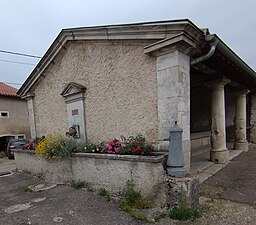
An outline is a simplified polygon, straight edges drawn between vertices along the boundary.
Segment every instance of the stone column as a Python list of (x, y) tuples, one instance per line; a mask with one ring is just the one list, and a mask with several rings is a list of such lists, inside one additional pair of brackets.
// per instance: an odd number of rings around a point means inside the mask
[(24, 97), (23, 97), (27, 102), (28, 111), (29, 117), (29, 121), (31, 136), (31, 138), (36, 138), (36, 134), (35, 117), (34, 112), (33, 99), (34, 95), (32, 94), (28, 94)]
[(251, 96), (251, 101), (250, 118), (250, 142), (256, 144), (256, 94), (252, 95)]
[(242, 90), (240, 91), (235, 93), (236, 98), (235, 107), (235, 143), (234, 148), (235, 150), (239, 150), (248, 151), (248, 142), (246, 139), (246, 94), (250, 92), (247, 90)]
[(182, 138), (183, 150), (185, 165), (186, 170), (189, 171), (190, 167), (190, 56), (176, 49), (171, 52), (157, 56), (157, 72), (158, 94), (158, 117), (159, 145), (159, 149), (168, 151), (169, 143), (169, 130), (173, 125), (176, 120), (183, 130)]
[(211, 104), (211, 143), (210, 160), (215, 163), (217, 163), (224, 164), (228, 162), (229, 158), (229, 152), (226, 146), (225, 113), (225, 102), (224, 87), (228, 82), (229, 84), (230, 80), (225, 78), (221, 78), (221, 79), (214, 81), (209, 84), (206, 86), (211, 87), (212, 91)]

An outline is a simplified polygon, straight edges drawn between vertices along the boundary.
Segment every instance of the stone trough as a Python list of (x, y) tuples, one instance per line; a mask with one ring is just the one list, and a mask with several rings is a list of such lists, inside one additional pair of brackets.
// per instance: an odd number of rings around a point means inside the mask
[[(88, 182), (92, 184), (94, 188), (104, 188), (111, 192), (111, 193), (119, 195), (123, 190), (127, 181), (132, 178), (136, 186), (136, 189), (140, 192), (142, 196), (155, 202), (159, 206), (172, 206), (176, 202), (172, 196), (176, 196), (180, 186), (184, 186), (183, 191), (187, 193), (191, 193), (191, 190), (186, 190), (186, 187), (196, 189), (196, 186), (187, 185), (192, 179), (195, 184), (195, 179), (187, 178), (184, 179), (184, 184), (182, 184), (182, 178), (177, 182), (172, 179), (172, 185), (170, 185), (170, 178), (166, 173), (164, 163), (166, 160), (166, 155), (152, 156), (118, 155), (86, 153), (74, 153), (70, 159), (65, 159), (60, 161), (54, 160), (50, 160), (37, 156), (34, 151), (28, 150), (15, 150), (15, 159), (17, 170), (27, 171), (39, 176), (47, 180), (55, 183), (66, 182), (73, 180), (78, 181), (78, 180)], [(190, 196), (188, 198), (189, 202), (195, 198)]]

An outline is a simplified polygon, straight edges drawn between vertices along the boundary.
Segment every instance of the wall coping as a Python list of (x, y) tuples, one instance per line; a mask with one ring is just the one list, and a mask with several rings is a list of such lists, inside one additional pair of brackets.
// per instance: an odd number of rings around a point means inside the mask
[[(128, 161), (145, 162), (154, 163), (163, 162), (166, 155), (163, 154), (155, 156), (150, 156), (132, 155), (127, 155), (109, 154), (90, 153), (74, 153), (73, 152), (72, 157), (75, 157), (93, 158), (102, 159), (119, 160)], [(13, 151), (17, 153), (22, 153), (35, 154), (35, 151), (33, 150), (25, 150), (17, 149)]]

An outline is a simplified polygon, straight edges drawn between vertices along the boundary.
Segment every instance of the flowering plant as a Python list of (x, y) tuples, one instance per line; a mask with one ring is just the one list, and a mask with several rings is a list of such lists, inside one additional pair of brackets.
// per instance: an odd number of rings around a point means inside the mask
[(123, 136), (121, 136), (121, 140), (115, 138), (106, 142), (102, 142), (95, 144), (94, 143), (86, 144), (82, 142), (77, 142), (72, 138), (57, 134), (50, 134), (45, 137), (41, 138), (38, 145), (36, 140), (31, 141), (30, 146), (36, 149), (35, 150), (36, 154), (47, 159), (55, 159), (53, 158), (61, 159), (65, 157), (70, 157), (73, 152), (85, 152), (90, 153), (111, 154), (134, 155), (140, 155), (151, 156), (155, 155), (153, 146), (147, 143), (144, 137), (140, 134), (126, 138)]
[(65, 157), (70, 157), (72, 152), (77, 148), (77, 144), (74, 139), (64, 136), (56, 134), (51, 134), (49, 135), (48, 135), (38, 143), (35, 150), (36, 154), (47, 159), (55, 159), (53, 158), (61, 159)]
[(147, 143), (144, 137), (140, 134), (136, 135), (138, 136), (131, 136), (127, 138), (123, 136), (121, 136), (121, 140), (117, 139), (109, 140), (106, 144), (102, 142), (98, 144), (89, 144), (85, 145), (84, 150), (86, 152), (99, 153), (112, 154), (133, 155), (155, 155), (153, 146)]

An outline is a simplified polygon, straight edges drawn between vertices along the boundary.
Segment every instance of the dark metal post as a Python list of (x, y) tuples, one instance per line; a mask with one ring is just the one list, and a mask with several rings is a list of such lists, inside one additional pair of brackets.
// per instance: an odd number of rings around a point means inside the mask
[(184, 157), (183, 153), (182, 138), (183, 129), (177, 125), (177, 121), (175, 121), (175, 125), (169, 130), (170, 134), (169, 138), (170, 144), (169, 149), (169, 153), (167, 161), (167, 174), (170, 176), (179, 177), (183, 177), (186, 175)]

